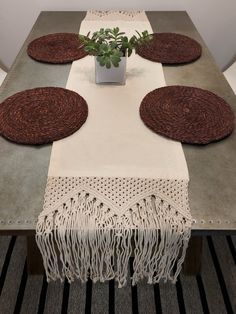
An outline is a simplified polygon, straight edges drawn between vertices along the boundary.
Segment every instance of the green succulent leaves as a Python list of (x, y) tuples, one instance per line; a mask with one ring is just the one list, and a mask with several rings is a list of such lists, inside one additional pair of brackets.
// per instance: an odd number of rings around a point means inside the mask
[(108, 28), (106, 29), (102, 28), (98, 31), (94, 32), (90, 37), (90, 32), (86, 36), (82, 35), (79, 35), (79, 39), (83, 46), (85, 51), (90, 55), (97, 56), (97, 60), (101, 66), (106, 66), (106, 68), (110, 68), (111, 66), (118, 67), (122, 57), (131, 55), (138, 45), (144, 44), (151, 40), (152, 36), (146, 30), (141, 33), (136, 31), (137, 35), (132, 36), (130, 39), (126, 36), (124, 32), (120, 32), (119, 28), (116, 27), (112, 29)]

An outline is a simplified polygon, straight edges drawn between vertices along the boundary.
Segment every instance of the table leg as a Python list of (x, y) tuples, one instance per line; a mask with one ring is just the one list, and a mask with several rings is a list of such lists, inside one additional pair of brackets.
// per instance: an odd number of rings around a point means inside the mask
[(38, 248), (35, 240), (35, 236), (27, 236), (27, 266), (28, 274), (33, 275), (39, 275), (44, 273), (43, 261), (42, 260), (41, 254)]
[(202, 237), (200, 236), (192, 236), (190, 239), (188, 248), (186, 254), (185, 260), (183, 266), (183, 271), (184, 275), (191, 276), (196, 275), (200, 272), (201, 268), (201, 264), (202, 246)]

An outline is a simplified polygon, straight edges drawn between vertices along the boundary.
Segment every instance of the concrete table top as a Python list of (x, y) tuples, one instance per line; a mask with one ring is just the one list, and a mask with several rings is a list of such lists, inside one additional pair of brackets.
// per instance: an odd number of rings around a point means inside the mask
[[(216, 232), (231, 233), (236, 233), (236, 130), (231, 136), (220, 142), (202, 146), (183, 145), (184, 151), (187, 161), (190, 177), (189, 196), (192, 215), (195, 221), (192, 230), (194, 234), (200, 234)], [(51, 150), (51, 145), (37, 146), (27, 146), (14, 144), (0, 137), (0, 234), (26, 234), (34, 232), (37, 217), (42, 209), (43, 201)], [(33, 28), (19, 53), (0, 90), (0, 102), (9, 96), (19, 91), (40, 86), (52, 86), (65, 87), (71, 64), (55, 65), (39, 63), (29, 58), (26, 52), (27, 46), (30, 41), (45, 34), (57, 32), (78, 32), (80, 23), (86, 12), (41, 12)], [(216, 93), (228, 102), (236, 114), (236, 97), (223, 75), (220, 71), (203, 41), (186, 12), (172, 12), (147, 12), (148, 17), (155, 32), (175, 32), (187, 35), (199, 41), (203, 48), (202, 57), (194, 63), (176, 66), (164, 66), (164, 73), (167, 85), (183, 85), (199, 87)]]

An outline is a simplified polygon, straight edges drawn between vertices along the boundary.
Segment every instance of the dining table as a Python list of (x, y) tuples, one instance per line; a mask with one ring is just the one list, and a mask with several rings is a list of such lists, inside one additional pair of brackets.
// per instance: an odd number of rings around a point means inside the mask
[[(236, 234), (236, 131), (223, 140), (206, 145), (196, 145), (182, 144), (188, 168), (190, 180), (189, 187), (189, 200), (193, 221), (190, 240), (183, 268), (185, 275), (192, 275), (200, 272), (202, 245), (202, 238), (206, 235), (227, 235)], [(0, 236), (15, 235), (25, 236), (27, 240), (27, 250), (28, 272), (33, 275), (43, 271), (41, 257), (35, 241), (35, 234), (37, 219), (43, 207), (45, 189), (52, 145), (19, 145), (0, 137)], [(0, 102), (17, 92), (38, 87), (65, 87), (72, 63), (64, 64), (54, 64), (38, 62), (27, 56), (27, 46), (33, 40), (41, 36), (51, 33), (70, 32), (77, 33), (81, 22), (85, 16), (86, 12), (78, 11), (43, 11), (39, 15), (10, 69), (0, 89)], [(146, 13), (154, 32), (173, 32), (186, 35), (198, 41), (202, 47), (202, 55), (197, 61), (182, 65), (163, 65), (164, 74), (167, 85), (182, 85), (196, 87), (208, 90), (223, 98), (231, 107), (236, 115), (236, 96), (219, 68), (201, 36), (186, 11), (147, 11)]]

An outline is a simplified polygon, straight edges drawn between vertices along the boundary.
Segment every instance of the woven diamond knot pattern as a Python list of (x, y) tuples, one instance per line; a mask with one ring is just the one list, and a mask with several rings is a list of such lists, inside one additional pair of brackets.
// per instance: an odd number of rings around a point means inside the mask
[(99, 201), (106, 204), (115, 214), (119, 215), (129, 210), (129, 209), (133, 204), (138, 203), (146, 197), (153, 195), (159, 195), (171, 203), (180, 210), (185, 209), (188, 205), (187, 187), (188, 183), (184, 180), (166, 180), (162, 179), (158, 180), (154, 179), (130, 178), (87, 177), (49, 177), (47, 184), (49, 188), (46, 191), (44, 208), (49, 208), (51, 209), (57, 206), (58, 201), (62, 202), (63, 199), (65, 201), (69, 198), (73, 198), (76, 193), (81, 192), (87, 193), (95, 198)]
[(109, 10), (107, 11), (91, 10), (87, 12), (86, 20), (119, 20), (130, 21), (142, 18), (143, 19), (145, 15), (144, 11), (142, 10), (133, 10), (129, 11), (119, 10)]
[[(132, 250), (132, 238), (135, 246), (134, 254), (132, 284), (136, 284), (140, 280), (147, 276), (148, 283), (156, 283), (162, 280), (176, 282), (186, 251), (191, 231), (192, 220), (188, 203), (188, 182), (184, 180), (151, 179), (131, 178), (92, 177), (49, 177), (46, 188), (44, 208), (38, 219), (36, 230), (36, 240), (43, 257), (48, 281), (67, 278), (70, 282), (77, 278), (87, 282), (89, 271), (91, 279), (95, 282), (99, 280), (103, 282), (116, 277), (119, 287), (125, 286), (127, 279), (128, 265)], [(175, 262), (166, 264), (166, 260), (178, 261), (176, 270), (172, 269)], [(55, 241), (61, 256), (56, 255)], [(112, 261), (116, 255), (117, 259), (115, 266)], [(58, 262), (59, 257), (62, 264), (60, 269)]]

